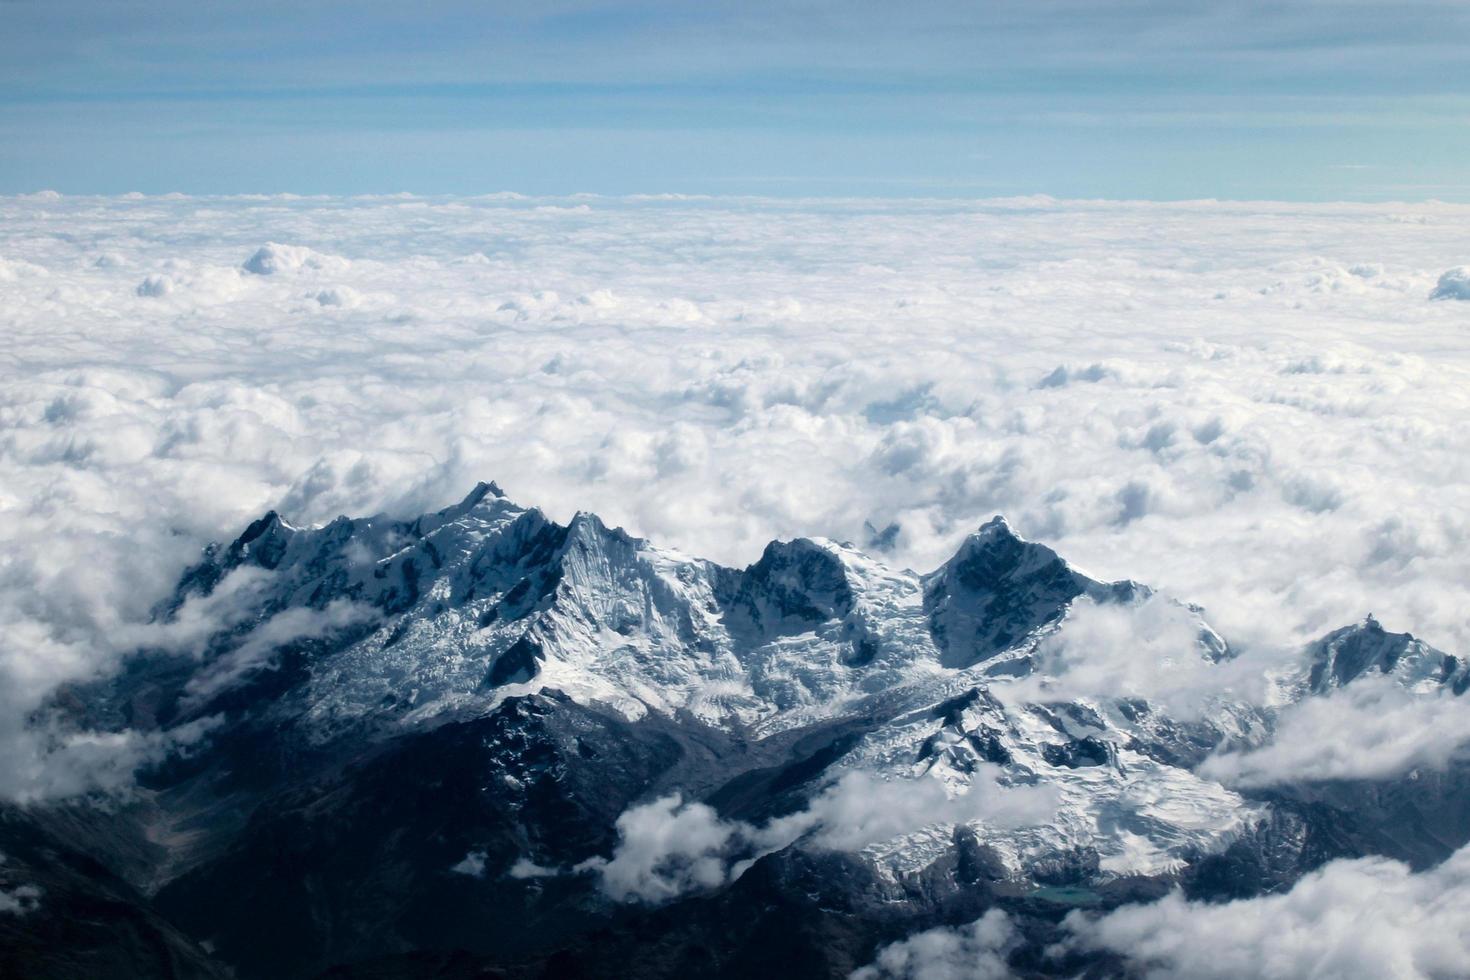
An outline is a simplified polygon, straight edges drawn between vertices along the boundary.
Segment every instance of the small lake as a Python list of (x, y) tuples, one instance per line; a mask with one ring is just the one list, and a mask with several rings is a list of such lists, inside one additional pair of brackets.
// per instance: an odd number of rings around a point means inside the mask
[(1067, 886), (1057, 886), (1053, 887), (1043, 887), (1027, 893), (1026, 897), (1058, 904), (1075, 905), (1093, 905), (1101, 903), (1102, 899), (1098, 893), (1090, 889)]

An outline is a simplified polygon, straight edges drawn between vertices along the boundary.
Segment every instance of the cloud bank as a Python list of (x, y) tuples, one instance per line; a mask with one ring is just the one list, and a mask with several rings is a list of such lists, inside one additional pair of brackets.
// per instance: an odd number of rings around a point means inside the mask
[(1470, 712), (1464, 699), (1446, 691), (1416, 696), (1392, 678), (1366, 676), (1326, 697), (1310, 697), (1283, 710), (1270, 743), (1257, 748), (1217, 753), (1206, 760), (1197, 771), (1202, 775), (1236, 787), (1260, 787), (1289, 782), (1391, 778), (1415, 768), (1443, 769), (1454, 759), (1463, 758), (1470, 740)]
[(1004, 787), (997, 782), (998, 767), (982, 764), (967, 792), (952, 797), (937, 779), (885, 780), (862, 771), (848, 772), (810, 802), (805, 809), (758, 826), (723, 819), (709, 806), (672, 794), (626, 811), (617, 821), (619, 841), (611, 859), (593, 858), (577, 868), (597, 873), (603, 893), (618, 901), (662, 902), (690, 891), (714, 888), (739, 877), (759, 857), (798, 842), (819, 849), (854, 851), (935, 825), (981, 823), (1002, 828), (1041, 824), (1055, 816), (1057, 795), (1047, 787)]
[(937, 928), (920, 933), (881, 949), (873, 964), (853, 972), (849, 980), (1006, 980), (1014, 975), (1006, 961), (1006, 951), (1019, 940), (1019, 934), (1007, 914), (999, 909), (993, 909), (970, 925), (956, 929)]
[[(1233, 642), (1279, 650), (1371, 613), (1452, 653), (1470, 649), (1470, 431), (1470, 364), (1462, 304), (1427, 300), (1444, 270), (1462, 262), (1467, 209), (1450, 205), (1330, 206), (1069, 203), (1043, 199), (967, 202), (463, 198), (74, 198), (0, 198), (0, 743), (19, 747), (30, 715), (58, 685), (115, 670), (121, 647), (205, 541), (230, 537), (271, 506), (300, 523), (382, 511), (404, 516), (445, 505), (485, 478), (563, 521), (579, 508), (688, 552), (743, 566), (772, 538), (815, 534), (860, 542), (882, 527), (886, 561), (929, 570), (995, 512), (1100, 578), (1136, 577), (1200, 604)], [(34, 777), (11, 772), (0, 784), (13, 797)], [(45, 759), (35, 741), (0, 758)]]
[[(1079, 911), (1070, 912), (1063, 924), (1069, 935), (1047, 954), (1083, 951), (1111, 952), (1125, 961), (1132, 975), (1154, 980), (1224, 980), (1247, 976), (1281, 980), (1433, 980), (1470, 974), (1470, 849), (1466, 847), (1433, 869), (1417, 873), (1401, 862), (1376, 857), (1334, 861), (1300, 879), (1288, 892), (1216, 904), (1188, 901), (1177, 891), (1153, 903), (1128, 905), (1101, 915)], [(883, 948), (872, 964), (853, 973), (850, 980), (997, 980), (1013, 976), (1005, 956), (1021, 939), (1013, 921), (1003, 911), (994, 908), (969, 926), (930, 929)]]
[(1441, 275), (1430, 295), (1430, 300), (1470, 300), (1470, 267), (1461, 266), (1456, 268), (1448, 270)]
[(1043, 638), (1032, 655), (1038, 671), (1024, 680), (994, 688), (997, 694), (1010, 703), (1065, 701), (1080, 698), (1146, 698), (1177, 719), (1197, 720), (1223, 699), (1259, 705), (1267, 696), (1270, 684), (1265, 670), (1281, 665), (1291, 655), (1287, 652), (1259, 648), (1221, 658), (1218, 637), (1201, 638), (1206, 628), (1194, 610), (1157, 593), (1135, 605), (1099, 604), (1086, 596), (1075, 601), (1060, 629)]
[(1077, 946), (1120, 953), (1148, 978), (1232, 978), (1245, 976), (1302, 980), (1376, 980), (1387, 977), (1415, 980), (1470, 975), (1470, 849), (1462, 849), (1436, 868), (1417, 874), (1401, 863), (1381, 858), (1334, 861), (1296, 883), (1287, 893), (1214, 905), (1186, 901), (1177, 891), (1156, 903), (1123, 907), (1096, 919), (1074, 911), (1066, 921)]

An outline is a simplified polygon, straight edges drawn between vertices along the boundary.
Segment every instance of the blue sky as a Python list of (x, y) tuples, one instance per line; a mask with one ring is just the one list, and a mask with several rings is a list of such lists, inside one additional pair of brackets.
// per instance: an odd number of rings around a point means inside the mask
[(1040, 193), (1072, 197), (1470, 200), (1470, 5), (1465, 0), (1234, 2), (1036, 0), (1032, 2), (604, 2), (552, 0), (534, 3), (260, 0), (247, 6), (210, 0), (0, 0), (0, 194), (50, 188), (66, 192), (529, 192), (987, 196)]

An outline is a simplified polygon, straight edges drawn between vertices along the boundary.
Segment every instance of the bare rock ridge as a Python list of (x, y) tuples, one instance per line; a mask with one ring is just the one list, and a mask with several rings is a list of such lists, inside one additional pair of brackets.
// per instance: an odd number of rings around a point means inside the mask
[(1470, 685), (1470, 668), (1457, 657), (1439, 652), (1410, 634), (1389, 632), (1370, 614), (1361, 622), (1335, 630), (1314, 643), (1310, 649), (1310, 671), (1308, 682), (1313, 693), (1324, 693), (1343, 686), (1364, 674), (1375, 673), (1393, 676), (1409, 686), (1425, 682), (1448, 686), (1459, 695)]
[(1083, 594), (1101, 602), (1132, 602), (1148, 596), (1151, 590), (1132, 582), (1098, 583), (1072, 568), (1049, 547), (1022, 539), (1002, 517), (996, 516), (967, 538), (953, 558), (925, 579), (926, 604), (934, 637), (943, 652), (942, 661), (946, 667), (967, 667), (1010, 648), (1034, 632), (1059, 621), (1072, 601)]

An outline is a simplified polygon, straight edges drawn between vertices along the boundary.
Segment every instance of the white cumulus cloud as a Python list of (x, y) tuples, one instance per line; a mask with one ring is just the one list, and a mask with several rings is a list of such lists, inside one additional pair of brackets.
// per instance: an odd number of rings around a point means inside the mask
[(1157, 980), (1257, 977), (1279, 980), (1432, 980), (1470, 975), (1470, 849), (1462, 849), (1435, 868), (1417, 874), (1404, 864), (1381, 857), (1334, 861), (1303, 878), (1285, 893), (1219, 904), (1186, 901), (1178, 891), (1152, 904), (1126, 906), (1098, 918), (1076, 911), (1065, 920), (1077, 947), (1112, 951), (1126, 958), (1142, 976)]
[(858, 851), (869, 845), (898, 838), (935, 825), (981, 823), (1001, 828), (1041, 824), (1054, 816), (1058, 799), (1050, 787), (1004, 787), (997, 781), (998, 767), (981, 765), (967, 791), (952, 796), (938, 779), (926, 778), (886, 780), (863, 771), (849, 771), (810, 801), (807, 808), (758, 826), (721, 818), (710, 806), (672, 794), (627, 810), (617, 821), (619, 841), (611, 859), (593, 858), (578, 867), (598, 873), (603, 891), (615, 900), (663, 901), (691, 891), (717, 887), (740, 876), (758, 858), (800, 841), (818, 849)]
[(1006, 954), (1020, 939), (1019, 933), (1005, 911), (993, 909), (974, 922), (964, 927), (931, 929), (884, 947), (873, 963), (854, 972), (849, 980), (1006, 980), (1014, 975), (1007, 963)]
[(1389, 778), (1419, 767), (1442, 770), (1454, 759), (1465, 757), (1470, 738), (1470, 703), (1444, 690), (1429, 694), (1413, 694), (1391, 677), (1364, 676), (1324, 697), (1309, 697), (1284, 709), (1269, 744), (1245, 750), (1216, 752), (1200, 766), (1200, 774), (1236, 787), (1258, 787), (1289, 782)]
[[(1469, 209), (1453, 205), (1132, 204), (1052, 201), (770, 201), (474, 198), (198, 199), (0, 198), (0, 746), (24, 738), (25, 721), (58, 685), (115, 670), (122, 636), (136, 631), (205, 541), (230, 537), (271, 506), (302, 524), (382, 511), (407, 516), (445, 505), (485, 478), (564, 521), (580, 508), (682, 551), (743, 566), (772, 538), (817, 535), (858, 542), (883, 527), (887, 561), (930, 570), (995, 512), (1100, 578), (1135, 577), (1199, 604), (1231, 640), (1280, 650), (1374, 612), (1453, 654), (1470, 649), (1470, 361), (1458, 305), (1426, 299), (1458, 257)], [(137, 296), (143, 274), (173, 283), (166, 295)]]
[(1445, 271), (1439, 278), (1434, 289), (1429, 296), (1431, 300), (1470, 300), (1470, 266), (1460, 266)]
[(1192, 610), (1157, 593), (1136, 604), (1100, 604), (1085, 596), (1075, 601), (1061, 627), (1041, 640), (1033, 654), (1037, 669), (1031, 677), (996, 688), (996, 693), (1009, 701), (1064, 701), (1079, 698), (1145, 698), (1163, 707), (1172, 717), (1197, 720), (1222, 699), (1261, 704), (1270, 689), (1265, 670), (1287, 659), (1284, 651), (1249, 651), (1217, 659), (1219, 649), (1202, 641), (1202, 623)]

